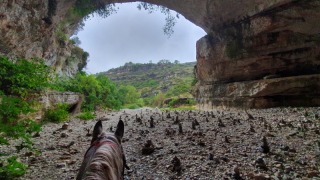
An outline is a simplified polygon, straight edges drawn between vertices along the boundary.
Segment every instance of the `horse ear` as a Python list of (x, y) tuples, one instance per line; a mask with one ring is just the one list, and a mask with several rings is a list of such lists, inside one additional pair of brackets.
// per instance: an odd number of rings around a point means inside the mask
[(93, 133), (92, 137), (93, 135), (91, 142), (92, 144), (96, 139), (97, 141), (98, 136), (102, 133), (102, 123), (100, 119), (95, 125), (94, 128)]
[(124, 134), (124, 122), (121, 120), (119, 120), (116, 131), (115, 132), (115, 136), (120, 140), (121, 140)]

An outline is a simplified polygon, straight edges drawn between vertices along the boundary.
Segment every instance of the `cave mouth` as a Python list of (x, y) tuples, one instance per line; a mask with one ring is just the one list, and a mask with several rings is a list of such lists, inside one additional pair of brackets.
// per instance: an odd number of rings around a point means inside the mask
[(174, 61), (187, 62), (196, 61), (196, 41), (207, 34), (205, 31), (180, 15), (176, 12), (172, 10), (170, 12), (176, 22), (173, 28), (174, 32), (170, 37), (163, 32), (166, 25), (166, 20), (167, 16), (159, 11), (155, 11), (151, 13), (144, 9), (138, 10), (139, 3), (116, 3), (117, 12), (105, 18), (94, 13), (84, 20), (84, 26), (82, 30), (77, 32), (73, 37), (77, 37), (82, 42), (78, 45), (90, 54), (86, 70), (89, 74), (94, 74), (121, 66), (128, 62), (141, 63), (156, 62), (165, 59)]

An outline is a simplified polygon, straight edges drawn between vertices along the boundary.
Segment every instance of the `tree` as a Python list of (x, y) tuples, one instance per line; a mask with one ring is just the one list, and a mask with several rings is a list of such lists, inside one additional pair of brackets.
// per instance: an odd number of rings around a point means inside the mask
[(163, 28), (164, 34), (168, 36), (169, 38), (174, 32), (173, 27), (175, 26), (176, 22), (176, 18), (179, 18), (179, 14), (177, 12), (176, 16), (173, 16), (170, 10), (170, 9), (167, 8), (163, 6), (157, 5), (152, 4), (144, 2), (140, 2), (137, 7), (139, 10), (143, 9), (149, 11), (147, 12), (152, 13), (156, 11), (160, 11), (162, 13), (166, 15), (165, 21), (167, 22)]
[(78, 36), (75, 36), (71, 38), (71, 42), (75, 45), (79, 46), (81, 43), (81, 42)]

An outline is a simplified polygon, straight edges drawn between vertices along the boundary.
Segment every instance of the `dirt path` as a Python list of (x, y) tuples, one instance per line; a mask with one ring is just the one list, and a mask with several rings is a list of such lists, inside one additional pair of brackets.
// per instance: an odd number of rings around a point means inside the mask
[[(189, 111), (170, 112), (170, 117), (168, 117), (169, 112), (162, 112), (156, 109), (126, 110), (110, 113), (100, 113), (98, 117), (104, 117), (103, 125), (105, 130), (115, 127), (120, 116), (125, 122), (125, 132), (123, 145), (131, 171), (126, 171), (126, 179), (242, 179), (261, 179), (265, 178), (276, 179), (316, 179), (320, 177), (319, 171), (320, 167), (320, 108), (276, 108), (264, 110), (249, 110), (249, 116), (243, 111), (215, 111), (211, 112)], [(96, 121), (86, 122), (74, 119), (69, 122), (69, 127), (65, 130), (61, 130), (62, 124), (54, 124), (50, 123), (44, 126), (40, 136), (34, 139), (35, 145), (42, 154), (37, 155), (21, 151), (19, 155), (22, 161), (26, 162), (30, 167), (27, 173), (22, 179), (74, 179), (86, 150), (89, 146), (91, 137), (86, 134), (91, 131)], [(142, 147), (150, 139), (156, 149), (149, 155), (142, 155)], [(156, 123), (154, 128), (149, 128), (149, 122), (151, 115)], [(142, 118), (142, 124), (136, 121), (136, 114)], [(181, 125), (183, 133), (179, 133), (179, 122)], [(268, 145), (262, 145), (264, 136)], [(262, 151), (268, 151), (268, 146), (271, 152), (265, 153)], [(197, 126), (195, 120), (200, 124)], [(252, 115), (252, 120), (248, 117)]]

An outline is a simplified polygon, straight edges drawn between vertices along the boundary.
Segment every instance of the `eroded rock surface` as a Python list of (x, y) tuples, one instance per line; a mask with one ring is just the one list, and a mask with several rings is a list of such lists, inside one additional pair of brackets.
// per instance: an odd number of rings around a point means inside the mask
[[(320, 13), (320, 2), (316, 0), (299, 0), (295, 1), (281, 0), (178, 0), (142, 0), (147, 2), (165, 6), (176, 11), (184, 16), (190, 21), (204, 29), (209, 34), (197, 42), (197, 60), (196, 73), (198, 80), (195, 94), (201, 106), (238, 106), (237, 102), (233, 103), (228, 100), (232, 97), (228, 94), (207, 98), (211, 95), (201, 89), (211, 85), (213, 89), (218, 86), (224, 87), (232, 83), (244, 83), (243, 87), (249, 81), (260, 81), (267, 85), (270, 81), (263, 79), (292, 77), (292, 82), (296, 80), (299, 85), (291, 90), (297, 89), (301, 100), (291, 105), (302, 105), (315, 106), (320, 105), (319, 99), (303, 100), (305, 96), (318, 97), (316, 90), (320, 88), (318, 83), (311, 84), (312, 88), (308, 82), (303, 88), (299, 82), (300, 76), (311, 75), (319, 75), (320, 69), (320, 57), (319, 53), (320, 35), (320, 25), (319, 21)], [(70, 16), (70, 9), (75, 5), (76, 0), (63, 0), (59, 1), (53, 0), (44, 1), (36, 0), (19, 1), (3, 0), (0, 4), (0, 53), (13, 57), (40, 57), (45, 59), (47, 64), (54, 67), (57, 73), (73, 75), (86, 64), (83, 51), (71, 44), (66, 38), (74, 33), (76, 26), (81, 20), (76, 18), (70, 22), (66, 21)], [(291, 99), (291, 95), (286, 92), (278, 93), (275, 98), (273, 93), (263, 95), (263, 99), (277, 99), (275, 103), (270, 101), (261, 106), (255, 103), (251, 103), (251, 97), (241, 97), (243, 102), (253, 108), (270, 107), (280, 104), (284, 104)], [(100, 0), (104, 4), (114, 3), (137, 2), (134, 0)], [(253, 89), (238, 89), (235, 91), (253, 91)], [(227, 101), (221, 100), (222, 96)]]
[(228, 106), (258, 108), (262, 108), (278, 106), (320, 106), (319, 93), (318, 94), (320, 85), (318, 81), (320, 76), (319, 36), (320, 28), (316, 20), (320, 15), (319, 11), (320, 7), (319, 1), (312, 1), (277, 1), (277, 3), (260, 2), (256, 1), (251, 3), (257, 5), (255, 11), (250, 11), (250, 5), (246, 7), (244, 5), (247, 1), (243, 1), (233, 13), (237, 14), (244, 9), (248, 10), (246, 14), (242, 16), (242, 20), (235, 17), (225, 16), (234, 19), (230, 21), (226, 20), (223, 25), (217, 23), (215, 27), (211, 29), (212, 33), (204, 37), (197, 42), (197, 66), (195, 70), (199, 81), (194, 94), (201, 106), (210, 109), (216, 106)]

